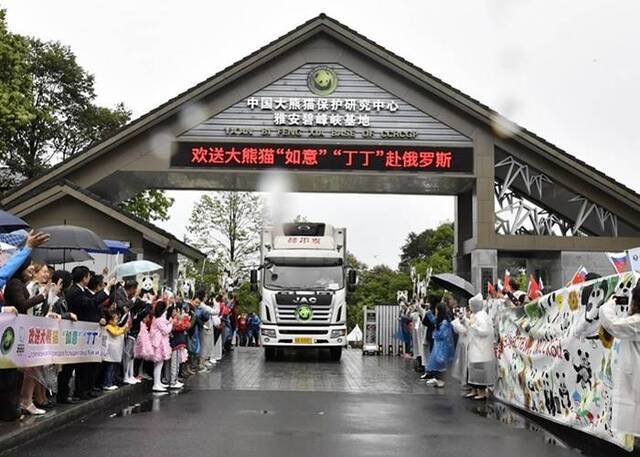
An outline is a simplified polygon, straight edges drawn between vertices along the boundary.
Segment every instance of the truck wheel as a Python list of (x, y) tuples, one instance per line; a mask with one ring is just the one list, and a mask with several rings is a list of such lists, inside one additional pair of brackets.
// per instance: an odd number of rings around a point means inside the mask
[(342, 347), (337, 347), (339, 348), (331, 348), (330, 351), (330, 357), (331, 361), (340, 361), (342, 352)]
[(276, 348), (272, 347), (265, 347), (264, 350), (265, 360), (270, 361), (274, 360), (276, 357)]

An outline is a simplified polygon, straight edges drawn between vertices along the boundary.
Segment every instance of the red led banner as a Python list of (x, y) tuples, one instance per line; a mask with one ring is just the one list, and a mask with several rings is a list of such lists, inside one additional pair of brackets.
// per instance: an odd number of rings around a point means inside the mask
[(273, 168), (307, 170), (378, 170), (445, 172), (473, 172), (473, 148), (440, 148), (413, 146), (397, 146), (317, 145), (212, 143), (181, 142), (177, 143), (171, 158), (171, 166), (195, 168)]

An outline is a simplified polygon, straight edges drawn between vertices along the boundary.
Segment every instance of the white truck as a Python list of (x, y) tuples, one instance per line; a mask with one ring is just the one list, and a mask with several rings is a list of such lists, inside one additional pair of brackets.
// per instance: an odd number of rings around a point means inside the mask
[[(252, 289), (261, 291), (261, 341), (267, 361), (278, 357), (284, 348), (303, 349), (314, 348), (329, 349), (332, 360), (338, 361), (347, 342), (347, 332), (346, 323), (347, 315), (346, 292), (354, 288), (356, 283), (356, 272), (346, 268), (346, 228), (336, 228), (329, 224), (304, 222), (300, 223), (288, 223), (264, 228), (262, 234), (260, 268), (251, 272)], [(258, 280), (258, 270), (262, 273)]]

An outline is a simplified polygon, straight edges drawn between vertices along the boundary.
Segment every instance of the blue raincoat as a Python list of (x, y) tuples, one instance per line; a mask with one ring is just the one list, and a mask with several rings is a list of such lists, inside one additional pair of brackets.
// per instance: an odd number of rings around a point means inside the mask
[[(427, 365), (427, 371), (445, 371), (453, 361), (455, 354), (455, 349), (452, 325), (448, 320), (443, 320), (437, 328), (433, 332), (433, 336), (434, 344)], [(436, 323), (436, 317), (430, 311), (427, 315), (430, 321)]]

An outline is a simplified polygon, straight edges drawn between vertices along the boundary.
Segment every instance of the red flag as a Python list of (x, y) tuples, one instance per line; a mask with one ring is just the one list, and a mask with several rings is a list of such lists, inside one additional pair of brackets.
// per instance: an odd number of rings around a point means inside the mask
[(573, 285), (581, 283), (585, 281), (588, 273), (588, 271), (585, 267), (581, 265), (580, 267), (573, 276), (570, 282), (570, 285)]
[(528, 287), (528, 291), (527, 295), (530, 300), (534, 300), (540, 296), (542, 295), (541, 290), (539, 285), (533, 276), (534, 275), (530, 275), (529, 283)]
[(513, 291), (510, 285), (510, 274), (509, 270), (505, 270), (505, 273), (503, 283), (503, 290), (506, 292), (513, 292)]
[(497, 294), (497, 292), (494, 286), (491, 282), (492, 281), (488, 281), (487, 286), (487, 292), (489, 296), (496, 296)]

